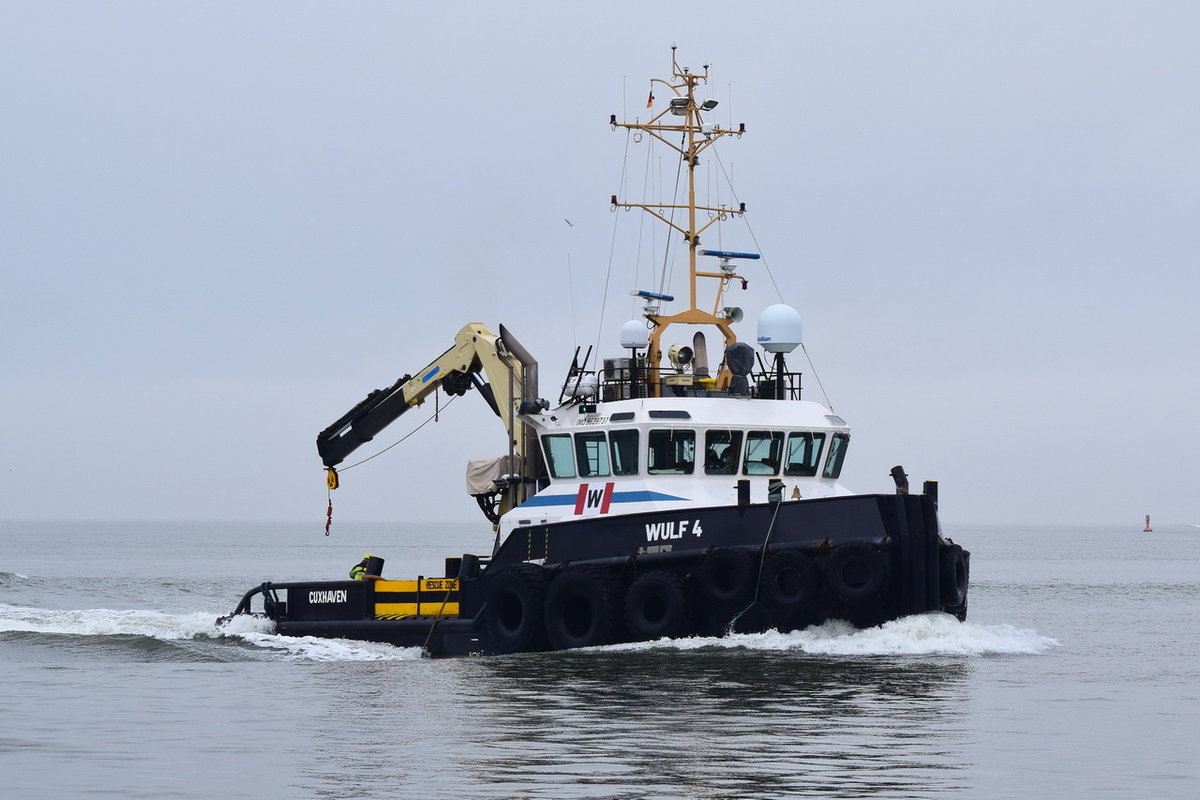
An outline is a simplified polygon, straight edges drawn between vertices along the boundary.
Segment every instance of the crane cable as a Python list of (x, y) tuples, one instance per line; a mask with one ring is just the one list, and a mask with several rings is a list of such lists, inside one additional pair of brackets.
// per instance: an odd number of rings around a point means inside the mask
[[(443, 408), (447, 407), (455, 400), (457, 396), (450, 396), (445, 405), (435, 410), (434, 414), (397, 441), (380, 451), (351, 465), (341, 468), (343, 472), (363, 464), (387, 452), (400, 444), (431, 422), (437, 420)], [(324, 530), (324, 535), (329, 536), (332, 523), (333, 506), (332, 501), (332, 490), (339, 488), (339, 470), (333, 467), (328, 467), (326, 471), (327, 504), (326, 519)]]

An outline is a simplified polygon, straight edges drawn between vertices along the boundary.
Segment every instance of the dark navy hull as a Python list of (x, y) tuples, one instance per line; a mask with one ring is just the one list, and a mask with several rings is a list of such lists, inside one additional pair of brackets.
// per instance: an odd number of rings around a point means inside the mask
[(323, 638), (336, 638), (384, 643), (400, 647), (419, 647), (432, 657), (469, 656), (486, 655), (493, 651), (488, 648), (480, 622), (472, 619), (421, 617), (403, 619), (321, 620), (299, 620), (281, 619), (276, 621), (276, 633), (288, 636), (311, 636)]
[(838, 617), (865, 627), (916, 613), (941, 610), (966, 619), (969, 553), (941, 536), (933, 496), (877, 494), (584, 519), (515, 529), (490, 560), (467, 556), (448, 560), (454, 567), (453, 616), (427, 613), (436, 597), (410, 598), (423, 613), (399, 617), (381, 613), (388, 599), (369, 581), (267, 584), (249, 592), (236, 613), (248, 612), (254, 595), (264, 596), (264, 611), (282, 635), (334, 637), (424, 648), (432, 656), (481, 655), (606, 644), (614, 642), (773, 628), (786, 631)]

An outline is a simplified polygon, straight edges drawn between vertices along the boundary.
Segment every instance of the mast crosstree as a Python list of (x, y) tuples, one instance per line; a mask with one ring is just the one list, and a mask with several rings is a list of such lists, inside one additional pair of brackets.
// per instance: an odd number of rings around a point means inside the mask
[[(704, 115), (716, 108), (717, 100), (697, 100), (697, 88), (709, 80), (709, 65), (704, 65), (702, 73), (695, 73), (685, 67), (680, 67), (676, 58), (676, 48), (672, 47), (672, 78), (651, 78), (651, 104), (654, 100), (653, 87), (660, 84), (672, 93), (665, 108), (645, 122), (618, 122), (615, 114), (610, 116), (610, 126), (648, 134), (678, 153), (687, 169), (687, 204), (640, 203), (626, 202), (612, 194), (612, 208), (639, 208), (681, 234), (688, 247), (689, 281), (689, 305), (686, 310), (670, 315), (659, 315), (656, 305), (649, 305), (645, 316), (650, 324), (646, 377), (651, 397), (659, 394), (659, 365), (662, 355), (660, 340), (665, 329), (672, 324), (710, 325), (720, 330), (727, 346), (737, 341), (730, 319), (717, 314), (724, 289), (730, 280), (746, 281), (731, 262), (733, 258), (758, 258), (758, 254), (724, 251), (709, 251), (700, 248), (700, 236), (710, 226), (731, 216), (740, 217), (746, 213), (745, 203), (740, 203), (735, 207), (698, 205), (696, 201), (696, 170), (700, 154), (722, 138), (731, 135), (739, 138), (746, 133), (744, 123), (732, 130), (707, 121)], [(700, 277), (718, 280), (711, 313), (698, 306), (697, 282)], [(698, 255), (720, 257), (720, 271), (705, 271), (698, 269)], [(675, 222), (668, 211), (687, 211), (686, 227)], [(718, 388), (729, 379), (728, 372), (723, 369), (717, 380)], [(706, 214), (709, 218), (702, 221), (699, 214)]]

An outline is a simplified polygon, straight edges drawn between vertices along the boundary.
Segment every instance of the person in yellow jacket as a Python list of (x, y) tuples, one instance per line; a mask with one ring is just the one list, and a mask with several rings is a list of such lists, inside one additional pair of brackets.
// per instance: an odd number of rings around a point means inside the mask
[(350, 570), (349, 575), (352, 580), (365, 580), (367, 571), (368, 559), (372, 558), (371, 554), (366, 554), (363, 559)]

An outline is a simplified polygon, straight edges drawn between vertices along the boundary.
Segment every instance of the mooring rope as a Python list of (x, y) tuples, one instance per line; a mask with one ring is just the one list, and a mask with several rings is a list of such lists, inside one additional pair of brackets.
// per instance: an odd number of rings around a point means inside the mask
[(779, 509), (783, 503), (781, 487), (781, 496), (779, 501), (775, 502), (771, 520), (767, 530), (766, 535), (760, 549), (760, 562), (756, 579), (754, 595), (750, 603), (731, 619), (727, 630), (732, 632), (734, 625), (747, 611), (757, 603), (761, 584), (761, 577), (764, 567), (769, 541), (772, 535)]
[[(441, 620), (446, 605), (453, 590), (447, 589), (446, 593), (435, 617), (431, 624), (425, 641), (423, 647), (423, 652), (428, 653), (428, 647), (434, 631)], [(455, 578), (455, 585), (457, 585), (458, 578)], [(418, 612), (420, 611), (418, 606)]]

